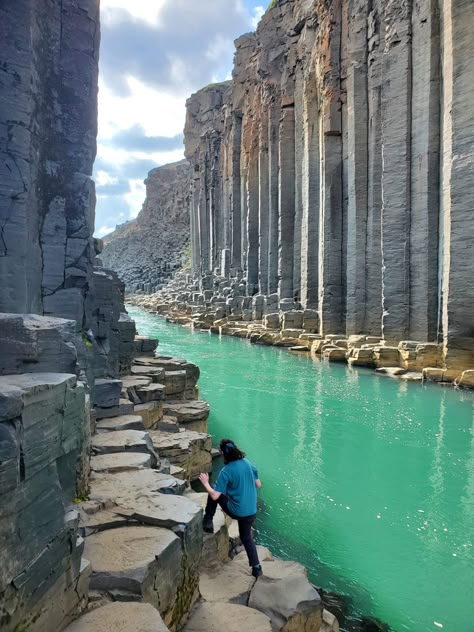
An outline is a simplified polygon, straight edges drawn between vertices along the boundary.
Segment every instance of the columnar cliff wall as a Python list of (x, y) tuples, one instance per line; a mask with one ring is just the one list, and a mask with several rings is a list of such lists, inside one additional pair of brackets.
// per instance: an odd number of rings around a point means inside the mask
[(95, 377), (114, 377), (131, 366), (135, 325), (123, 312), (123, 285), (112, 272), (94, 268), (100, 244), (93, 239), (95, 196), (91, 174), (96, 149), (99, 18), (99, 0), (5, 0), (0, 7), (0, 628), (6, 632), (28, 629), (43, 632), (62, 629), (86, 604), (91, 565), (82, 558), (84, 544), (79, 534), (78, 512), (70, 509), (73, 500), (88, 493), (91, 425), (90, 413)]
[(97, 105), (97, 83), (99, 44), (99, 8), (97, 0), (75, 0), (51, 1), (18, 0), (3, 2), (0, 8), (1, 73), (0, 116), (0, 285), (0, 311), (42, 313), (74, 319), (80, 327), (87, 324), (85, 301), (91, 282), (95, 254), (92, 236), (94, 224), (95, 194), (91, 174), (96, 151)]
[(191, 171), (189, 163), (184, 160), (179, 162), (166, 165), (152, 170), (145, 181), (146, 189), (146, 198), (142, 209), (136, 219), (121, 225), (110, 235), (104, 239), (104, 249), (101, 255), (103, 263), (117, 272), (131, 291), (139, 288), (150, 290), (159, 287), (171, 277), (172, 272), (181, 267), (183, 254), (190, 238), (190, 214), (189, 209), (191, 188)]
[(455, 369), (474, 365), (474, 332), (472, 326), (474, 259), (469, 253), (474, 243), (474, 126), (471, 105), (474, 101), (474, 68), (465, 62), (473, 53), (474, 4), (466, 0), (372, 0), (281, 0), (265, 14), (256, 32), (238, 39), (233, 82), (207, 87), (189, 99), (185, 134), (186, 154), (193, 166), (194, 180), (191, 226), (194, 276), (244, 274), (247, 295), (279, 293), (279, 300), (293, 300), (319, 312), (321, 334), (370, 335), (383, 338), (388, 344), (409, 339), (442, 343), (446, 365)]

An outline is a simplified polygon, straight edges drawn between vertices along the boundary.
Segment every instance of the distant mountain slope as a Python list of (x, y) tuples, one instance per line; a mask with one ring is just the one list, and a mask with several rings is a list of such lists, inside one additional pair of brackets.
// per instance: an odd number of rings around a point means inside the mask
[(104, 239), (104, 249), (101, 258), (105, 266), (116, 271), (126, 284), (128, 289), (133, 290), (141, 284), (148, 284), (155, 287), (163, 283), (182, 262), (182, 257), (190, 238), (190, 218), (189, 209), (191, 190), (191, 166), (184, 160), (151, 170), (146, 180), (146, 198), (142, 209), (136, 219), (118, 226), (115, 231)]

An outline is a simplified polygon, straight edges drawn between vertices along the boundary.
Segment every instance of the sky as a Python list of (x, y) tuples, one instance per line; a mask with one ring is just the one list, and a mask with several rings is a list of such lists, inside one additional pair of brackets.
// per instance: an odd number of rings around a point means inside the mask
[(182, 131), (185, 119), (185, 101), (192, 93), (210, 83), (230, 78), (234, 49), (233, 41), (243, 33), (254, 30), (269, 0), (101, 0), (101, 23), (102, 37), (100, 54), (98, 151), (94, 171), (97, 189), (96, 236), (101, 237), (113, 231), (116, 225), (136, 217), (145, 199), (144, 179), (152, 168), (184, 158)]

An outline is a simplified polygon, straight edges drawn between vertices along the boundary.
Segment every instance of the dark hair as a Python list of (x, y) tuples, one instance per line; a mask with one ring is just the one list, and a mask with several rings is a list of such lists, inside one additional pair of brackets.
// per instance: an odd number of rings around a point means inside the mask
[(223, 455), (225, 464), (245, 458), (245, 453), (240, 450), (232, 440), (228, 438), (225, 438), (220, 441), (220, 449)]

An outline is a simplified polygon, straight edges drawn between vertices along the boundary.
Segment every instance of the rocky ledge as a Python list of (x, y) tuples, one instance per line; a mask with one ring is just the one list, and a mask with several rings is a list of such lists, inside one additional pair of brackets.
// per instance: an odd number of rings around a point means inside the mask
[(238, 276), (232, 279), (223, 277), (209, 276), (196, 281), (186, 274), (180, 272), (164, 289), (157, 293), (148, 295), (135, 294), (126, 298), (129, 303), (166, 317), (168, 321), (210, 331), (211, 333), (249, 339), (252, 343), (288, 348), (290, 352), (310, 354), (316, 360), (345, 363), (353, 367), (368, 367), (382, 375), (407, 381), (428, 381), (474, 389), (474, 368), (449, 369), (444, 361), (442, 344), (411, 340), (388, 341), (379, 336), (335, 334), (321, 335), (319, 311), (306, 309), (292, 299), (280, 299), (279, 294), (245, 296), (245, 281)]
[(94, 387), (94, 433), (91, 439), (90, 480), (86, 498), (77, 504), (75, 526), (87, 570), (87, 581), (83, 581), (80, 596), (85, 613), (67, 628), (67, 632), (80, 632), (92, 629), (104, 632), (126, 626), (127, 631), (148, 632), (185, 630), (189, 632), (251, 629), (258, 632), (311, 630), (337, 632), (339, 628), (337, 618), (324, 609), (319, 593), (310, 583), (302, 565), (274, 559), (269, 551), (261, 548), (264, 576), (257, 580), (252, 577), (236, 531), (236, 525), (219, 510), (213, 534), (203, 534), (202, 517), (207, 495), (193, 492), (189, 484), (201, 471), (211, 471), (213, 454), (211, 436), (206, 432), (210, 405), (198, 399), (199, 367), (183, 360), (155, 354), (156, 343), (138, 337), (135, 342), (137, 355), (128, 375), (115, 379), (96, 379)]

